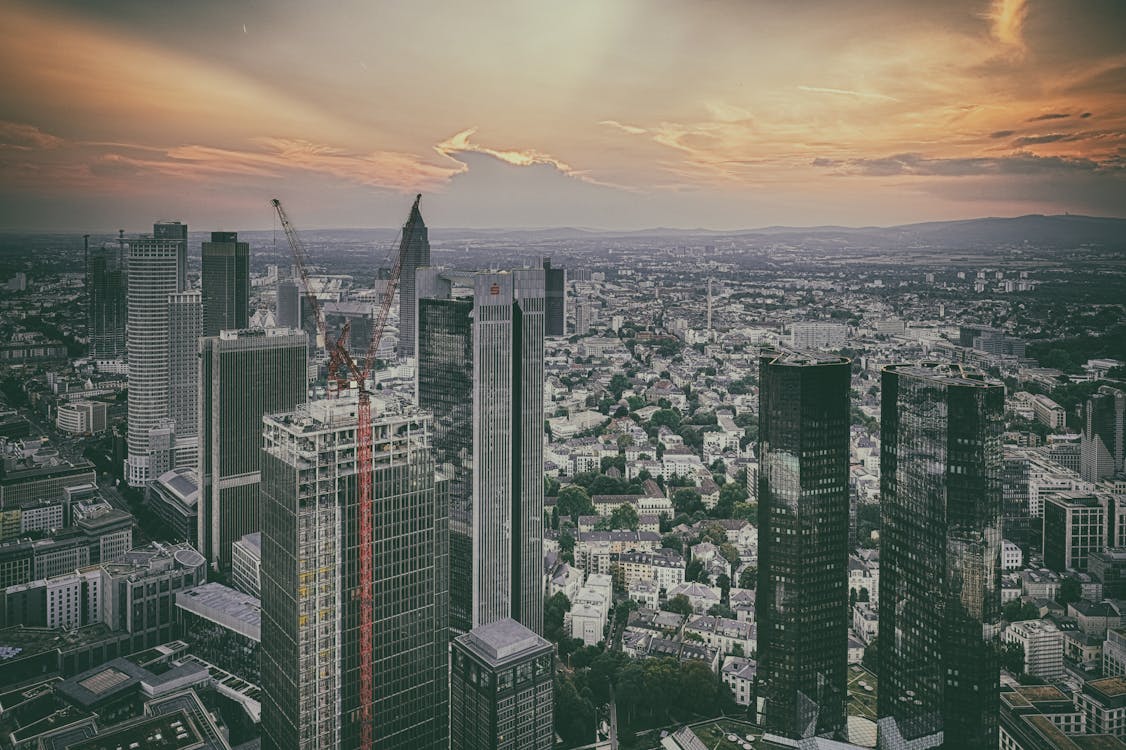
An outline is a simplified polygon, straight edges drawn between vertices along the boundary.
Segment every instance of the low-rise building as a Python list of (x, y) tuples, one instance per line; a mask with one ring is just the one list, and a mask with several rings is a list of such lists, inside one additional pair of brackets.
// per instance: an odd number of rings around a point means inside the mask
[(724, 684), (730, 689), (736, 704), (745, 707), (750, 706), (754, 695), (753, 691), (757, 669), (757, 664), (753, 659), (735, 656), (728, 656), (724, 661), (721, 673), (721, 678)]
[(1047, 680), (1054, 680), (1063, 677), (1064, 635), (1054, 623), (1049, 620), (1029, 620), (1011, 623), (1005, 630), (1002, 636), (1003, 642), (1019, 644), (1023, 648), (1024, 656), (1023, 672)]
[(1093, 734), (1107, 734), (1119, 737), (1126, 736), (1126, 677), (1105, 677), (1084, 683), (1082, 690), (1076, 693), (1074, 697), (1075, 705), (1086, 717), (1086, 731)]

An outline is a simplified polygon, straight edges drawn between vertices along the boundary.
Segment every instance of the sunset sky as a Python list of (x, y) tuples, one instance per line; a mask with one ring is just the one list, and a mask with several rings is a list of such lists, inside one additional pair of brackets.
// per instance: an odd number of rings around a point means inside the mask
[(0, 0), (0, 229), (140, 230), (157, 219), (182, 219), (194, 229), (254, 229), (273, 225), (268, 200), (278, 195), (301, 227), (372, 227), (402, 223), (414, 192), (423, 192), (427, 223), (441, 227), (752, 227), (776, 224), (891, 224), (933, 219), (1067, 212), (1126, 217), (1126, 3), (1119, 0), (761, 1), (743, 0), (600, 0), (492, 2), (245, 0)]

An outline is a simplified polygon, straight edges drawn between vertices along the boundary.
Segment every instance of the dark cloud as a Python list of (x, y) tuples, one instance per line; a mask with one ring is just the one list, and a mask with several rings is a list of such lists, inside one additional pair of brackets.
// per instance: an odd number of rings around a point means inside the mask
[(1011, 130), (1000, 130), (994, 132), (990, 134), (990, 138), (997, 139), (1008, 137), (1014, 134), (1017, 131)]
[(1014, 140), (1013, 145), (1017, 147), (1032, 145), (1044, 144), (1068, 140), (1075, 140), (1075, 137), (1064, 134), (1054, 133), (1056, 134), (1049, 134), (1033, 136), (1024, 136)]
[(1085, 119), (1091, 117), (1093, 113), (1089, 112), (1085, 112), (1078, 116), (1082, 119)]
[(1071, 114), (1067, 113), (1049, 113), (1029, 118), (1027, 121), (1032, 122), (1061, 119), (1065, 119), (1071, 117)]

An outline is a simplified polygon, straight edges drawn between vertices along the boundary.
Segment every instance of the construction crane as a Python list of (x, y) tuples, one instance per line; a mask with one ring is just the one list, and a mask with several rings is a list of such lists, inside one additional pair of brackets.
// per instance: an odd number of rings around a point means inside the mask
[[(290, 222), (278, 198), (273, 198), (270, 203), (276, 212), (292, 251), (295, 265), (301, 282), (304, 295), (309, 305), (316, 324), (316, 348), (324, 351), (326, 356), (331, 357), (335, 350), (330, 346), (326, 331), (326, 325), (324, 316), (319, 300), (311, 287), (307, 268), (308, 264), (308, 254), (303, 242)], [(299, 309), (299, 322), (301, 318)]]
[(345, 345), (349, 328), (347, 323), (337, 340), (330, 347), (325, 331), (325, 321), (318, 301), (309, 288), (306, 269), (307, 255), (304, 246), (276, 198), (272, 201), (293, 251), (298, 269), (318, 325), (318, 347), (324, 346), (329, 359), (329, 382), (335, 382), (337, 393), (345, 388), (349, 377), (357, 384), (357, 447), (359, 538), (359, 585), (352, 595), (360, 603), (360, 665), (359, 716), (361, 735), (360, 747), (369, 750), (373, 747), (373, 729), (374, 682), (372, 644), (374, 633), (373, 593), (374, 583), (373, 552), (374, 530), (373, 484), (373, 433), (371, 411), (371, 393), (367, 383), (376, 359), (383, 333), (398, 286), (404, 257), (413, 241), (416, 228), (414, 220), (422, 194), (418, 194), (401, 232), (399, 250), (386, 284), (372, 330), (368, 348), (360, 365), (355, 361)]

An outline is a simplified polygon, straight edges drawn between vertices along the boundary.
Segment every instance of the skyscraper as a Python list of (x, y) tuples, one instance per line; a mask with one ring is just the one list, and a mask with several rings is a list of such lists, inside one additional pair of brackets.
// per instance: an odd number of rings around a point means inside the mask
[(200, 339), (200, 451), (198, 471), (201, 483), (199, 507), (199, 549), (211, 563), (226, 569), (231, 564), (232, 544), (246, 534), (259, 531), (259, 490), (262, 419), (265, 414), (289, 412), (307, 399), (307, 335), (303, 332), (290, 329), (249, 330), (224, 330), (216, 337)]
[(198, 456), (198, 440), (199, 398), (198, 383), (199, 369), (198, 344), (202, 326), (201, 293), (197, 290), (169, 294), (168, 331), (168, 416), (175, 434), (175, 465), (195, 468)]
[(543, 271), (519, 270), (508, 273), (479, 273), (466, 278), (472, 285), (473, 299), (449, 299), (451, 285), (437, 269), (423, 269), (418, 275), (420, 289), (417, 384), (419, 406), (436, 414), (434, 446), (440, 466), (450, 475), (450, 574), (451, 628), (461, 633), (509, 616), (535, 632), (542, 632), (543, 402)]
[(403, 228), (403, 238), (406, 244), (402, 257), (399, 287), (400, 302), (399, 311), (399, 342), (398, 347), (400, 355), (406, 357), (415, 355), (417, 302), (416, 287), (416, 269), (430, 265), (430, 246), (428, 238), (428, 231), (419, 211), (420, 194), (415, 201), (407, 221)]
[(238, 241), (236, 232), (211, 232), (211, 242), (202, 242), (202, 275), (203, 335), (216, 336), (221, 330), (246, 328), (248, 324), (249, 308), (249, 243)]
[(544, 257), (543, 265), (545, 280), (545, 304), (544, 327), (546, 336), (565, 336), (565, 294), (566, 270), (559, 268), (552, 268), (550, 259)]
[(96, 359), (120, 359), (125, 357), (126, 308), (126, 274), (122, 247), (118, 245), (110, 248), (102, 247), (91, 250), (88, 256), (86, 273), (89, 310), (88, 334), (90, 341), (90, 356)]
[(758, 698), (763, 699), (764, 726), (773, 733), (795, 740), (837, 734), (844, 728), (847, 673), (848, 608), (849, 458), (851, 360), (840, 357), (768, 352), (760, 359), (759, 464), (759, 579), (757, 599), (759, 674)]
[(1081, 444), (1081, 473), (1084, 479), (1095, 482), (1117, 475), (1126, 475), (1126, 391), (1109, 386), (1101, 386), (1098, 391), (1089, 397), (1084, 413), (1085, 418)]
[(554, 746), (553, 701), (554, 660), (552, 644), (508, 617), (475, 629), (452, 642), (450, 750), (551, 750)]
[(955, 365), (926, 363), (885, 367), (882, 377), (880, 635), (878, 713), (879, 747), (891, 749), (936, 747), (982, 750), (997, 748), (999, 661), (991, 642), (998, 633), (1001, 615), (1000, 576), (1004, 386), (973, 369)]
[(155, 477), (149, 466), (149, 431), (168, 418), (169, 356), (169, 295), (185, 290), (187, 226), (178, 222), (155, 223), (153, 234), (133, 240), (129, 248), (127, 349), (129, 362), (128, 393), (128, 451), (126, 474), (129, 485), (137, 487), (144, 486)]
[(357, 442), (357, 405), (354, 397), (311, 402), (288, 414), (265, 417), (261, 471), (262, 552), (261, 569), (262, 619), (262, 745), (269, 750), (354, 749), (360, 744), (359, 701), (361, 639), (370, 638), (376, 700), (372, 708), (374, 746), (382, 750), (437, 750), (448, 747), (447, 519), (444, 481), (437, 478), (430, 446), (431, 417), (393, 402), (373, 400), (373, 584), (374, 620), (371, 633), (360, 633)]

